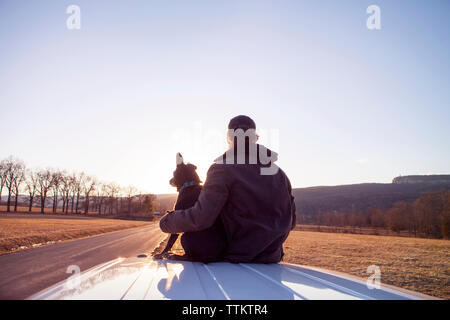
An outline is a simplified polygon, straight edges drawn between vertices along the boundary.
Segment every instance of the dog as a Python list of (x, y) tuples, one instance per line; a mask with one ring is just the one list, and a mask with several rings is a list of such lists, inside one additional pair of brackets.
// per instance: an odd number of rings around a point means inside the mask
[[(197, 167), (191, 163), (185, 164), (182, 154), (177, 152), (176, 159), (176, 169), (173, 173), (173, 177), (169, 181), (170, 185), (177, 188), (178, 196), (174, 208), (176, 210), (188, 209), (194, 205), (198, 198), (202, 189), (201, 181), (196, 171)], [(163, 257), (169, 253), (178, 238), (179, 234), (171, 234), (167, 244), (163, 251), (157, 257)], [(170, 211), (169, 214), (174, 211)]]

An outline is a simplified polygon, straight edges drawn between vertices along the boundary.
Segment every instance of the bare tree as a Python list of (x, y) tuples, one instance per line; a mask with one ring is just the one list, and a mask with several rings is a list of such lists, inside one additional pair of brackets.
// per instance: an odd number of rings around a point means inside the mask
[(26, 175), (25, 186), (29, 196), (29, 207), (28, 211), (30, 212), (32, 211), (32, 207), (38, 188), (38, 175), (31, 170), (28, 170)]
[(133, 186), (128, 186), (125, 190), (125, 192), (127, 200), (127, 214), (130, 215), (131, 215), (132, 202), (135, 195), (136, 195), (138, 190)]
[(110, 183), (106, 183), (104, 186), (105, 198), (104, 212), (106, 215), (107, 211), (110, 215), (111, 214), (112, 208), (111, 204), (112, 202), (112, 193), (111, 188), (112, 190)]
[(102, 212), (103, 205), (106, 197), (106, 186), (105, 184), (101, 182), (97, 182), (97, 185), (95, 191), (95, 210), (99, 213), (97, 214), (101, 214)]
[(155, 197), (152, 195), (145, 195), (144, 200), (143, 199), (141, 210), (144, 215), (152, 220), (153, 220), (154, 216), (153, 211), (154, 211), (153, 206), (153, 201)]
[(44, 213), (45, 205), (48, 193), (52, 186), (52, 173), (50, 169), (43, 169), (38, 172), (37, 174), (39, 189), (38, 187), (38, 192), (40, 199), (41, 213)]
[(118, 185), (116, 185), (117, 187), (117, 192), (115, 195), (115, 206), (116, 214), (122, 213), (124, 194), (124, 189), (122, 186)]
[(137, 193), (134, 197), (135, 198), (137, 203), (136, 204), (136, 211), (140, 212), (141, 213), (143, 212), (143, 208), (145, 197), (146, 199), (146, 194), (145, 194), (142, 192), (138, 191), (138, 195)]
[(81, 181), (82, 185), (82, 191), (84, 194), (85, 199), (85, 203), (84, 214), (88, 214), (89, 210), (90, 198), (90, 194), (95, 191), (97, 180), (94, 178), (89, 176), (85, 176), (83, 180)]
[(69, 197), (71, 189), (71, 177), (67, 175), (68, 174), (65, 171), (61, 172), (61, 184), (60, 189), (62, 196), (63, 203), (62, 210), (63, 214), (68, 212), (69, 202)]
[(442, 234), (444, 238), (449, 239), (450, 237), (450, 191), (447, 191), (443, 193), (442, 198), (443, 205), (442, 218)]
[(52, 209), (53, 213), (57, 213), (58, 201), (58, 196), (60, 188), (62, 183), (63, 177), (63, 173), (60, 171), (56, 170), (51, 173), (52, 177), (51, 178), (51, 187), (53, 195), (53, 204)]
[(20, 160), (11, 156), (6, 159), (2, 161), (2, 165), (4, 172), (5, 185), (8, 190), (7, 208), (7, 212), (10, 212), (11, 197), (15, 190), (16, 183), (17, 183), (16, 179), (22, 176), (25, 167), (24, 163)]
[(418, 230), (423, 234), (434, 237), (442, 237), (442, 227), (444, 204), (442, 194), (446, 191), (430, 191), (425, 193), (413, 203), (413, 209), (418, 220)]
[(107, 203), (109, 211), (109, 214), (112, 215), (115, 207), (116, 214), (117, 212), (118, 214), (117, 197), (117, 196), (120, 190), (120, 188), (117, 184), (113, 183), (108, 183), (106, 186), (106, 192), (108, 199)]
[(74, 211), (74, 207), (75, 201), (76, 191), (78, 188), (77, 186), (78, 182), (77, 177), (75, 173), (72, 173), (69, 178), (70, 191), (71, 209), (71, 213), (75, 212)]
[(85, 178), (86, 180), (86, 176), (84, 172), (82, 172), (77, 175), (77, 174), (74, 175), (73, 186), (73, 191), (76, 196), (75, 213), (78, 213), (79, 203), (80, 197), (82, 190), (82, 186), (84, 183)]
[(16, 168), (16, 176), (14, 180), (14, 191), (15, 195), (14, 212), (17, 212), (18, 201), (20, 193), (20, 188), (23, 183), (24, 182), (26, 177), (25, 172), (26, 172), (25, 167), (25, 166), (22, 162), (22, 165), (17, 165)]
[(84, 175), (84, 173), (79, 174), (77, 173), (72, 173), (69, 178), (70, 190), (71, 213), (74, 213), (74, 209), (76, 214), (77, 213), (78, 213), (79, 202), (81, 191), (81, 181)]
[[(0, 162), (0, 204), (3, 188), (8, 189), (7, 212), (11, 212), (12, 197), (15, 196), (14, 211), (18, 210), (20, 192), (27, 193), (28, 211), (32, 212), (34, 204), (39, 202), (41, 213), (45, 213), (46, 208), (52, 200), (52, 212), (56, 213), (62, 200), (62, 213), (72, 212), (88, 214), (90, 210), (103, 214), (120, 214), (125, 212), (129, 215), (136, 213), (148, 213), (154, 210), (156, 204), (152, 195), (141, 194), (133, 185), (123, 188), (115, 183), (103, 183), (83, 172), (79, 173), (68, 174), (64, 171), (49, 169), (27, 170), (24, 163), (20, 160), (11, 156)], [(146, 209), (142, 210), (144, 205)]]
[(5, 170), (3, 162), (4, 161), (0, 162), (0, 205), (1, 207), (2, 195), (3, 187), (5, 186), (6, 180)]

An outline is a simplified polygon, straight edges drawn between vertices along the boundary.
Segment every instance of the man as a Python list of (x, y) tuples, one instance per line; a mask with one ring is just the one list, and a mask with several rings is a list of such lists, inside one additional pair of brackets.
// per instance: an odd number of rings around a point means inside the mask
[(291, 186), (286, 174), (273, 163), (277, 160), (277, 154), (261, 145), (257, 144), (256, 126), (254, 121), (247, 116), (240, 115), (230, 120), (228, 127), (228, 142), (230, 149), (215, 161), (208, 171), (205, 183), (198, 199), (194, 206), (185, 210), (177, 210), (163, 217), (160, 222), (161, 231), (168, 233), (185, 233), (180, 240), (187, 254), (197, 260), (206, 262), (223, 260), (232, 262), (275, 263), (281, 261), (283, 253), (282, 245), (296, 222), (294, 198), (291, 194)]

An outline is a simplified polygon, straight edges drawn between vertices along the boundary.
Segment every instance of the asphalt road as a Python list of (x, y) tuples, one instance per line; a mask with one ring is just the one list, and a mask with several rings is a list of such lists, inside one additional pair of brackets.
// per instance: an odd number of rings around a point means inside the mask
[(152, 250), (167, 236), (159, 230), (159, 223), (153, 225), (114, 232), (82, 239), (59, 243), (53, 245), (21, 251), (0, 256), (0, 299), (23, 299), (71, 276), (71, 274), (66, 272), (69, 266), (76, 265), (83, 271), (97, 265), (119, 257), (131, 257), (141, 253), (151, 254)]

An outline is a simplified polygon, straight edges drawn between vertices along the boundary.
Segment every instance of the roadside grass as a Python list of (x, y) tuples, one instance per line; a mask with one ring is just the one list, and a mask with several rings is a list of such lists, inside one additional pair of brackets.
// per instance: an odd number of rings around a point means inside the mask
[[(375, 235), (392, 236), (396, 237), (400, 236), (405, 237), (414, 237), (414, 234), (407, 231), (408, 230), (403, 230), (396, 232), (390, 230), (386, 228), (365, 227), (347, 226), (329, 226), (309, 225), (297, 224), (294, 230), (299, 231), (325, 232), (328, 233), (347, 233), (352, 234), (371, 235)], [(417, 234), (417, 237), (430, 238), (421, 234)]]
[(50, 244), (61, 241), (76, 239), (119, 230), (149, 225), (155, 222), (111, 219), (105, 218), (91, 217), (68, 215), (52, 215), (48, 214), (0, 213), (0, 254), (10, 253), (19, 250)]
[(427, 239), (402, 237), (350, 234), (301, 231), (293, 230), (284, 244), (285, 255), (283, 261), (298, 264), (312, 266), (342, 272), (364, 278), (368, 278), (371, 274), (367, 274), (367, 268), (371, 265), (377, 265), (381, 271), (381, 282), (403, 288), (446, 299), (450, 299), (450, 240)]
[[(11, 212), (9, 213), (41, 213), (41, 208), (37, 206), (33, 206), (31, 212), (29, 212), (29, 207), (21, 205), (18, 205), (17, 210), (17, 212), (12, 212), (14, 211), (14, 207), (13, 203), (10, 207)], [(2, 200), (2, 205), (0, 205), (0, 213), (6, 213), (7, 207), (3, 202)], [(45, 207), (44, 209), (44, 213), (53, 214), (53, 210), (49, 207)], [(83, 214), (84, 216), (84, 208), (79, 208), (78, 211), (77, 215)], [(63, 212), (61, 208), (56, 209), (56, 213), (61, 214), (65, 214), (67, 213)], [(89, 211), (87, 215), (98, 215), (98, 212)], [(73, 213), (69, 207), (69, 211), (67, 214), (72, 214), (76, 214), (75, 211)]]

